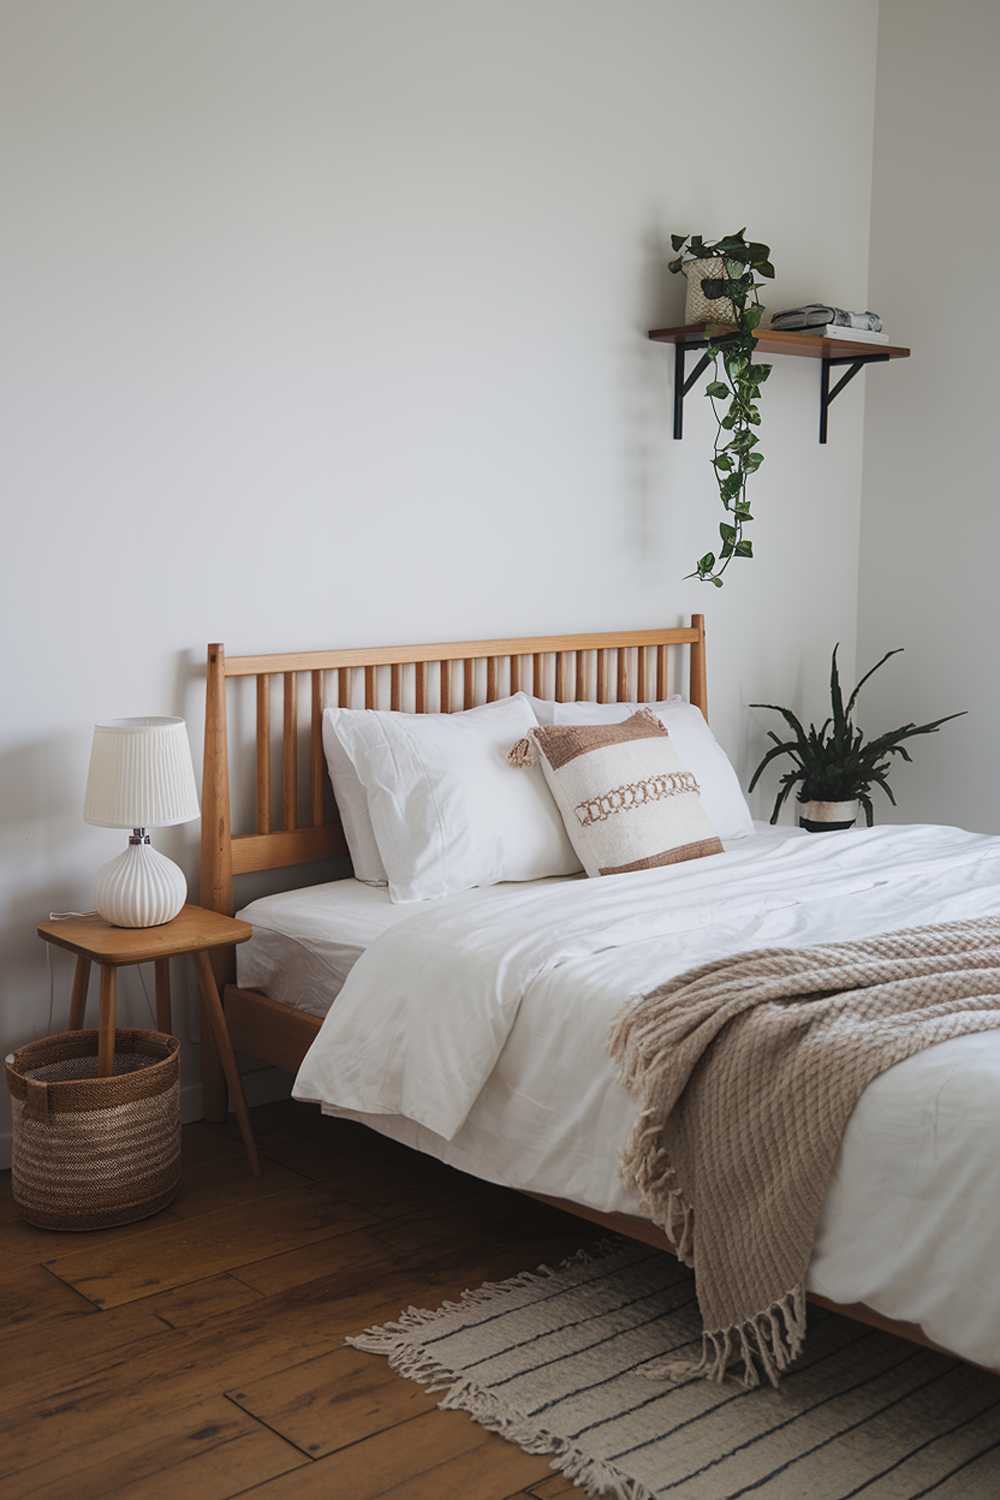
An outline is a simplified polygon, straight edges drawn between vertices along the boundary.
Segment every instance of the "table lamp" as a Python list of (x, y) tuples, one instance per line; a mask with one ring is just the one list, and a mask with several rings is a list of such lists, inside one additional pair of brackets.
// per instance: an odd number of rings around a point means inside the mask
[(184, 719), (168, 717), (136, 717), (95, 724), (85, 801), (84, 820), (98, 826), (132, 829), (127, 848), (100, 869), (97, 876), (95, 905), (100, 915), (115, 926), (139, 928), (161, 925), (176, 916), (186, 900), (186, 876), (177, 864), (151, 847), (147, 829), (178, 824), (196, 819), (200, 813), (189, 742)]

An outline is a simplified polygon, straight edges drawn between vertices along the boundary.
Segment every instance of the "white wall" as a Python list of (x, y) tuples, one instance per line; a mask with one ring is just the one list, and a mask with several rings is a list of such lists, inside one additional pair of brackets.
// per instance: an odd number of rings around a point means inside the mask
[(995, 559), (1000, 537), (994, 434), (997, 423), (996, 377), (1000, 306), (991, 286), (992, 248), (1000, 234), (1000, 197), (996, 189), (1000, 118), (996, 73), (1000, 50), (1000, 8), (991, 0), (881, 0), (873, 194), (870, 297), (894, 338), (913, 347), (912, 359), (868, 374), (859, 616), (861, 661), (873, 660), (893, 645), (907, 648), (874, 679), (863, 723), (877, 732), (908, 721), (925, 722), (952, 711), (971, 708), (970, 716), (913, 745), (914, 764), (894, 771), (898, 813), (883, 802), (879, 815), (903, 821), (947, 822), (992, 832), (1000, 831), (1000, 802), (995, 764), (1000, 722), (995, 653), (998, 612)]
[[(755, 562), (734, 567), (722, 592), (681, 579), (717, 534), (706, 401), (689, 398), (685, 442), (670, 439), (672, 351), (645, 340), (648, 326), (681, 321), (682, 285), (664, 271), (669, 231), (722, 232), (743, 224), (771, 244), (779, 274), (772, 307), (824, 293), (854, 306), (866, 300), (876, 0), (718, 0), (707, 12), (677, 0), (424, 0), (213, 0), (5, 1), (0, 45), (4, 226), (3, 322), (5, 703), (0, 748), (3, 1045), (43, 1033), (47, 1024), (46, 960), (32, 924), (49, 910), (90, 905), (93, 871), (122, 841), (80, 822), (91, 723), (98, 717), (148, 712), (185, 714), (200, 756), (203, 644), (217, 638), (236, 651), (677, 623), (696, 608), (709, 614), (712, 717), (741, 770), (750, 770), (763, 741), (744, 705), (760, 695), (819, 709), (831, 641), (853, 659), (863, 401), (860, 382), (837, 404), (828, 448), (816, 444), (818, 368), (811, 360), (780, 361), (766, 390), (765, 465), (756, 483)], [(195, 873), (197, 824), (157, 841)], [(57, 1017), (65, 1015), (68, 964), (56, 955)]]

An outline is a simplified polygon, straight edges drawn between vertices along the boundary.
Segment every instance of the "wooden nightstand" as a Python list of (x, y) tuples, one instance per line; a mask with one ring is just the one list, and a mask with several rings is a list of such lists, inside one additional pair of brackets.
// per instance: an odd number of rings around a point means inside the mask
[(171, 956), (194, 953), (199, 975), (203, 1023), (202, 1045), (217, 1048), (252, 1173), (261, 1175), (253, 1132), (209, 953), (211, 949), (239, 944), (253, 936), (249, 924), (193, 905), (186, 905), (172, 921), (147, 929), (116, 928), (97, 915), (45, 921), (36, 928), (40, 937), (77, 955), (71, 998), (69, 1029), (83, 1028), (91, 966), (95, 962), (101, 969), (98, 1069), (102, 1075), (111, 1073), (116, 1019), (117, 969), (151, 960), (154, 964), (157, 1028), (164, 1032), (172, 1032), (169, 966)]

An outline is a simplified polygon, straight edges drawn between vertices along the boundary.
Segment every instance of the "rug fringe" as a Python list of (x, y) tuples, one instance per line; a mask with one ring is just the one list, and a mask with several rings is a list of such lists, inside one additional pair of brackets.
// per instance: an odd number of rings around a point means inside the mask
[(552, 1470), (562, 1474), (592, 1496), (610, 1496), (612, 1500), (655, 1500), (654, 1494), (645, 1485), (602, 1460), (587, 1455), (569, 1441), (504, 1406), (498, 1397), (469, 1378), (459, 1378), (436, 1358), (412, 1340), (413, 1332), (448, 1315), (487, 1305), (512, 1292), (537, 1286), (568, 1270), (619, 1258), (626, 1254), (619, 1240), (607, 1240), (568, 1258), (557, 1267), (539, 1266), (536, 1272), (524, 1272), (505, 1281), (490, 1283), (465, 1291), (460, 1299), (444, 1302), (435, 1310), (407, 1307), (396, 1320), (369, 1328), (344, 1340), (351, 1347), (385, 1357), (394, 1371), (432, 1393), (443, 1392), (440, 1409), (465, 1411), (480, 1424), (530, 1453), (552, 1457)]

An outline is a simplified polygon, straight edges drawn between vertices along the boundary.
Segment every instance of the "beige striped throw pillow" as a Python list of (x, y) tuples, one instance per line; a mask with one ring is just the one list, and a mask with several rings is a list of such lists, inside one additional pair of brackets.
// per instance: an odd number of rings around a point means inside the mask
[(663, 723), (647, 708), (618, 723), (552, 725), (539, 727), (513, 747), (508, 757), (513, 766), (532, 764), (538, 757), (569, 837), (588, 876), (619, 874), (675, 863), (722, 852), (723, 847), (705, 813), (695, 775), (682, 765)]

